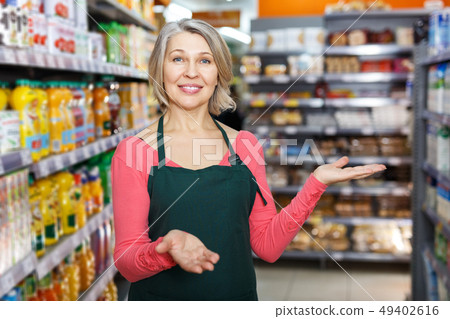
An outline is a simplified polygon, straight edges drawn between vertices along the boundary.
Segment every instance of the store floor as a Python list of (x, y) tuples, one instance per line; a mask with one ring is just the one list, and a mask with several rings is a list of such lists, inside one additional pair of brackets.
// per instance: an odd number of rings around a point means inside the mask
[(291, 261), (281, 260), (271, 264), (256, 260), (255, 263), (259, 300), (266, 301), (286, 300), (309, 301), (332, 301), (375, 300), (383, 301), (387, 300), (398, 301), (408, 300), (410, 296), (411, 284), (409, 266), (398, 264), (346, 263), (340, 264), (350, 275), (346, 274), (338, 265), (327, 262), (325, 267), (321, 268), (319, 262)]

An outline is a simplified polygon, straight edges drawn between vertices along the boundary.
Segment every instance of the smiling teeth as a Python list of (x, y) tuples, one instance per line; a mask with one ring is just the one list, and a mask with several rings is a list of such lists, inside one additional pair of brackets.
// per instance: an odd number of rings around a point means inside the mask
[(183, 88), (191, 90), (199, 89), (199, 87), (193, 87), (187, 86), (183, 86)]

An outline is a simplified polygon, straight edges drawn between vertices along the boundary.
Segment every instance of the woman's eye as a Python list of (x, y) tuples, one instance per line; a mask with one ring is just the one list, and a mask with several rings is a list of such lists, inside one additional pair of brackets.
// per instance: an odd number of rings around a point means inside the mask
[(202, 58), (201, 63), (207, 64), (211, 63), (211, 61), (207, 59), (203, 59)]
[(180, 62), (183, 60), (179, 57), (177, 57), (172, 60), (175, 62)]

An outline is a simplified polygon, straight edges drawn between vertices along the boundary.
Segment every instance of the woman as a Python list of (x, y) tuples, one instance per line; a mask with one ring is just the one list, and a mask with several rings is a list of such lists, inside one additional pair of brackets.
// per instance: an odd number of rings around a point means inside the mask
[(115, 263), (122, 275), (132, 282), (128, 300), (257, 300), (256, 282), (252, 259), (252, 250), (261, 258), (269, 262), (276, 261), (307, 219), (327, 185), (356, 178), (363, 178), (386, 168), (380, 164), (341, 169), (348, 163), (348, 158), (342, 158), (333, 164), (324, 165), (317, 168), (291, 203), (278, 214), (266, 180), (263, 151), (254, 135), (245, 131), (236, 131), (215, 121), (212, 117), (227, 109), (233, 109), (235, 105), (229, 94), (228, 85), (232, 78), (230, 53), (224, 41), (213, 27), (202, 21), (187, 19), (165, 25), (160, 32), (150, 59), (149, 70), (156, 97), (165, 113), (158, 121), (134, 137), (127, 138), (119, 144), (112, 162), (113, 200), (116, 235)]

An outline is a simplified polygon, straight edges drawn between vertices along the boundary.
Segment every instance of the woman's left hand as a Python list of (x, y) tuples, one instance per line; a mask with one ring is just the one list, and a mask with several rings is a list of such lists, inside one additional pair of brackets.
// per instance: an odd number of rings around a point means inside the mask
[(374, 164), (361, 166), (342, 168), (349, 163), (348, 157), (344, 156), (339, 159), (333, 163), (319, 166), (313, 173), (316, 178), (317, 179), (324, 184), (329, 185), (340, 182), (348, 181), (354, 179), (360, 179), (365, 178), (375, 173), (385, 170), (387, 168), (383, 165), (379, 164)]

